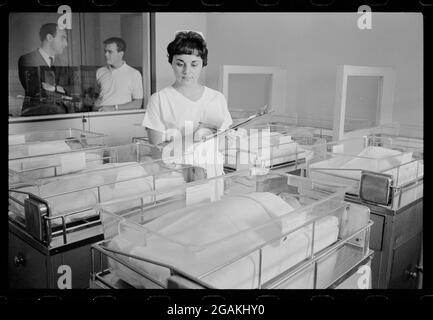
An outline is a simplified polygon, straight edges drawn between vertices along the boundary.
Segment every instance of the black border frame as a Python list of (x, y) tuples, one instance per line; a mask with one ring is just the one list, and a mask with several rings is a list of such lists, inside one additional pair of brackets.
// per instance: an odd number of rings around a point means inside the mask
[[(424, 204), (424, 288), (415, 290), (321, 290), (214, 290), (208, 291), (186, 290), (168, 290), (164, 291), (152, 290), (131, 291), (59, 290), (9, 290), (7, 283), (7, 259), (0, 258), (0, 305), (13, 305), (25, 303), (37, 306), (54, 305), (62, 306), (79, 303), (84, 303), (96, 307), (102, 305), (115, 307), (125, 303), (138, 307), (141, 312), (140, 318), (151, 315), (174, 320), (177, 316), (168, 316), (166, 312), (168, 307), (176, 303), (181, 305), (200, 306), (215, 304), (251, 304), (264, 303), (266, 312), (264, 316), (258, 315), (249, 315), (253, 318), (267, 318), (272, 319), (293, 317), (290, 312), (294, 306), (302, 308), (305, 316), (309, 315), (312, 305), (316, 310), (324, 304), (333, 307), (336, 315), (340, 313), (337, 308), (361, 302), (367, 306), (383, 305), (404, 307), (407, 303), (415, 303), (421, 306), (433, 302), (433, 294), (428, 253), (431, 245), (428, 232), (432, 224), (428, 200)], [(392, 0), (351, 1), (347, 0), (241, 0), (236, 2), (225, 0), (150, 0), (143, 2), (128, 0), (83, 0), (77, 1), (63, 0), (0, 0), (0, 21), (4, 30), (8, 30), (8, 12), (34, 12), (51, 10), (56, 11), (59, 5), (65, 4), (70, 6), (73, 11), (104, 12), (128, 11), (153, 12), (229, 12), (356, 12), (358, 7), (365, 4), (369, 5), (373, 12), (419, 12), (423, 13), (424, 29), (424, 106), (431, 106), (431, 97), (428, 93), (429, 85), (432, 51), (428, 46), (432, 34), (433, 0), (409, 0), (402, 3)], [(0, 224), (0, 246), (7, 246), (8, 225), (6, 212), (3, 211)], [(5, 81), (1, 88), (3, 105), (7, 106), (7, 59), (4, 59), (2, 77)], [(154, 43), (154, 15), (150, 15), (151, 43)], [(155, 50), (151, 48), (151, 72), (155, 71), (152, 62), (155, 58)], [(354, 310), (353, 315), (357, 313), (363, 316), (370, 316), (371, 312), (366, 309), (362, 313)], [(155, 77), (151, 78), (151, 91), (155, 89)], [(269, 309), (279, 315), (278, 317), (269, 317)], [(427, 167), (424, 174), (428, 182), (430, 175)], [(220, 318), (205, 314), (199, 318)], [(7, 247), (0, 251), (5, 258), (7, 252)], [(429, 159), (428, 146), (424, 158)], [(126, 308), (122, 313), (132, 316)], [(427, 182), (424, 186), (427, 194), (429, 190)], [(45, 316), (60, 316), (48, 312)], [(7, 177), (2, 179), (6, 186)], [(5, 118), (7, 108), (3, 107)], [(6, 198), (6, 190), (2, 194)], [(6, 138), (6, 132), (1, 135)], [(227, 315), (221, 318), (231, 318)]]

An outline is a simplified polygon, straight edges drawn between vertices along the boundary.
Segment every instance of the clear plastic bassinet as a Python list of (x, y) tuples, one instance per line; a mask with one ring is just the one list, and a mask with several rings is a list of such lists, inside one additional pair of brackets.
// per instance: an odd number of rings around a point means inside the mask
[[(369, 209), (363, 206), (348, 203), (343, 200), (346, 189), (337, 188), (330, 192), (306, 178), (269, 171), (265, 172), (254, 169), (235, 172), (172, 189), (176, 196), (171, 202), (155, 203), (121, 212), (107, 208), (114, 203), (99, 204), (104, 230), (105, 240), (93, 246), (93, 261), (108, 259), (109, 269), (92, 271), (92, 280), (111, 288), (170, 288), (175, 275), (188, 281), (192, 287), (217, 288), (328, 288), (334, 286), (370, 258), (372, 252), (368, 249), (370, 225)], [(215, 197), (215, 185), (223, 186), (224, 192)], [(164, 190), (146, 194), (156, 197)]]
[(84, 154), (86, 159), (85, 168), (69, 174), (58, 175), (59, 171), (55, 165), (58, 158), (51, 158), (54, 162), (52, 167), (42, 167), (20, 172), (9, 171), (10, 184), (9, 189), (9, 220), (20, 228), (27, 234), (49, 247), (56, 247), (80, 240), (95, 234), (103, 234), (99, 215), (95, 207), (100, 202), (137, 195), (169, 185), (173, 187), (206, 177), (203, 170), (195, 166), (165, 162), (156, 148), (136, 143), (114, 147), (108, 147), (96, 150), (86, 150)]
[(314, 155), (307, 165), (305, 175), (314, 180), (329, 185), (344, 185), (349, 187), (348, 193), (363, 200), (396, 210), (422, 197), (423, 193), (423, 175), (424, 171), (423, 148), (423, 139), (404, 135), (404, 126), (383, 126), (377, 128), (376, 133), (363, 136), (345, 139), (314, 147)]
[(16, 160), (44, 155), (48, 155), (68, 152), (76, 150), (82, 150), (102, 147), (105, 146), (105, 135), (101, 133), (97, 133), (78, 129), (69, 128), (67, 129), (41, 131), (33, 131), (20, 134), (9, 134), (9, 160)]

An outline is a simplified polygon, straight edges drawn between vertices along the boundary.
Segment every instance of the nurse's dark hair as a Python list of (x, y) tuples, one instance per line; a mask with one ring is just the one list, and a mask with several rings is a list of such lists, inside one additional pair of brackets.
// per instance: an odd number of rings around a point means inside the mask
[(167, 47), (168, 61), (171, 65), (174, 55), (188, 54), (188, 55), (192, 54), (201, 57), (203, 63), (203, 67), (207, 66), (207, 61), (208, 51), (206, 42), (200, 34), (192, 31), (182, 32), (177, 33), (175, 38)]

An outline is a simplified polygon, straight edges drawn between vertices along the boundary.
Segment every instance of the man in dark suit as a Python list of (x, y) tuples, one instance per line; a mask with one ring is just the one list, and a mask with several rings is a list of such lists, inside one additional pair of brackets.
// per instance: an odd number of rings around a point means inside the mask
[(63, 87), (59, 85), (59, 75), (54, 67), (55, 60), (55, 56), (61, 54), (67, 45), (67, 39), (66, 30), (59, 29), (56, 23), (48, 23), (41, 26), (39, 34), (41, 42), (40, 48), (20, 57), (18, 63), (19, 79), (25, 91), (25, 96), (21, 112), (21, 116), (28, 116), (48, 114), (68, 113), (68, 109), (64, 99), (66, 93)]

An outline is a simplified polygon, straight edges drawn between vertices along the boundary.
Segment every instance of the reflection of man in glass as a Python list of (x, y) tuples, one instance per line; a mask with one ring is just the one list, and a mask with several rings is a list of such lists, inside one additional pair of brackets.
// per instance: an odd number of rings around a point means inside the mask
[(95, 103), (95, 107), (100, 111), (111, 111), (131, 109), (136, 109), (141, 107), (143, 98), (143, 94), (142, 77), (139, 71), (127, 65), (123, 59), (126, 49), (126, 44), (122, 38), (113, 37), (104, 41), (104, 49), (107, 65), (98, 69), (96, 73), (96, 78), (101, 91), (98, 99)]
[(41, 26), (39, 33), (41, 44), (40, 48), (20, 57), (18, 61), (19, 77), (21, 83), (25, 91), (25, 97), (20, 115), (26, 116), (64, 113), (68, 112), (64, 101), (66, 94), (64, 88), (58, 84), (59, 80), (54, 67), (55, 59), (56, 55), (61, 55), (67, 44), (67, 39), (66, 30), (60, 30), (56, 23), (48, 23)]

